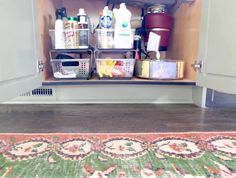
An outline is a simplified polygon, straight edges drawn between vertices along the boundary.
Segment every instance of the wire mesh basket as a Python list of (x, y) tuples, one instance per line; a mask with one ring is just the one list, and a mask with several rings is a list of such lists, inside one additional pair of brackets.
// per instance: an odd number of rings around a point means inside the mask
[(91, 72), (91, 70), (90, 59), (51, 59), (51, 63), (53, 71), (53, 74), (54, 78), (59, 79), (87, 79), (89, 76)]
[(96, 66), (98, 75), (100, 79), (116, 79), (114, 78), (121, 79), (131, 79), (133, 76), (135, 63), (135, 59), (115, 59), (107, 58), (105, 59), (96, 59)]

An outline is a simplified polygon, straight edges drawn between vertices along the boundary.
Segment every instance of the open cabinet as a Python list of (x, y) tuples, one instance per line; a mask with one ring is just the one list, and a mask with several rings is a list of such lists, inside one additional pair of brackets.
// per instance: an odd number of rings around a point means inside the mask
[[(187, 3), (173, 9), (173, 15), (175, 22), (171, 37), (169, 50), (161, 55), (167, 58), (183, 60), (186, 63), (184, 79), (180, 80), (147, 80), (134, 78), (130, 80), (101, 81), (97, 79), (87, 80), (59, 81), (53, 79), (49, 57), (49, 52), (51, 45), (49, 35), (49, 29), (53, 28), (55, 20), (55, 9), (61, 7), (67, 7), (69, 16), (77, 13), (79, 7), (83, 7), (91, 19), (92, 23), (97, 24), (99, 11), (104, 7), (104, 1), (100, 0), (80, 0), (76, 1), (72, 0), (23, 0), (19, 3), (12, 0), (4, 0), (0, 2), (0, 8), (3, 19), (6, 25), (1, 28), (0, 38), (1, 52), (0, 90), (2, 94), (0, 100), (5, 100), (24, 92), (39, 87), (39, 84), (47, 86), (57, 86), (75, 87), (79, 90), (81, 85), (86, 86), (92, 90), (97, 90), (96, 86), (106, 88), (106, 85), (122, 85), (128, 88), (132, 85), (134, 90), (144, 86), (147, 88), (152, 85), (156, 85), (159, 90), (158, 86), (164, 85), (170, 88), (174, 85), (183, 87), (192, 85), (191, 90), (198, 92), (196, 85), (229, 93), (236, 94), (236, 72), (235, 68), (236, 64), (234, 49), (236, 45), (235, 36), (236, 22), (231, 19), (236, 15), (234, 8), (236, 4), (235, 0), (228, 0), (226, 3), (221, 0), (197, 0), (193, 3)], [(126, 1), (136, 6), (130, 8), (134, 16), (141, 13), (140, 7), (145, 5), (146, 1), (137, 0), (133, 1)], [(167, 3), (172, 4), (176, 1), (153, 1), (147, 3)], [(38, 67), (41, 62), (45, 67), (44, 71), (39, 74), (40, 70)], [(41, 83), (38, 82), (41, 78)]]
[[(78, 13), (78, 8), (83, 7), (90, 18), (93, 26), (97, 25), (99, 17), (98, 15), (105, 5), (105, 1), (101, 0), (89, 1), (83, 0), (75, 1), (69, 0), (54, 1), (50, 0), (45, 2), (38, 0), (38, 15), (40, 39), (40, 58), (45, 65), (46, 70), (44, 70), (44, 78), (43, 85), (52, 85), (85, 84), (145, 84), (165, 84), (188, 85), (195, 85), (196, 79), (196, 73), (192, 65), (197, 58), (198, 45), (200, 21), (200, 1), (197, 1), (193, 4), (184, 4), (179, 8), (172, 8), (175, 9), (172, 14), (175, 20), (171, 38), (169, 43), (170, 45), (168, 52), (162, 52), (162, 56), (167, 59), (180, 60), (184, 61), (185, 65), (184, 78), (180, 80), (150, 80), (140, 79), (135, 77), (131, 80), (109, 81), (99, 81), (96, 77), (91, 80), (86, 81), (78, 80), (55, 80), (52, 74), (49, 53), (51, 47), (52, 49), (48, 31), (54, 27), (55, 15), (55, 9), (58, 7), (66, 7), (68, 11), (68, 16), (73, 16)], [(162, 2), (170, 6), (174, 6), (176, 0), (162, 1), (149, 1), (148, 3), (145, 1), (133, 1), (126, 1), (127, 5), (133, 4), (128, 8), (131, 10), (133, 17), (140, 17), (141, 13), (141, 7)], [(90, 7), (94, 6), (98, 7), (95, 9)], [(132, 26), (137, 26), (134, 22)], [(116, 1), (119, 2), (125, 2), (125, 1)]]

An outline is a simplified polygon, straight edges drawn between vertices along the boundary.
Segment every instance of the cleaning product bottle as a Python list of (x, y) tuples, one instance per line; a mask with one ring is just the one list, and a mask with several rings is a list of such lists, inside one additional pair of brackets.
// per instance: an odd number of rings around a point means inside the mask
[(86, 14), (84, 9), (82, 8), (80, 8), (79, 11), (78, 15), (77, 13), (78, 21), (79, 37), (79, 48), (88, 48), (89, 42), (89, 20), (87, 15)]
[(61, 9), (57, 9), (56, 11), (56, 15), (55, 30), (55, 49), (65, 49), (65, 41), (64, 28), (64, 24), (62, 18)]
[(141, 58), (141, 36), (139, 35), (135, 35), (134, 38), (134, 46), (133, 44), (135, 52), (133, 54), (133, 58), (137, 59), (135, 60), (140, 60)]
[(110, 11), (108, 6), (105, 6), (103, 10), (103, 11), (100, 22), (101, 29), (111, 29), (112, 27), (113, 14), (111, 10)]
[(116, 21), (115, 26), (115, 48), (127, 49), (133, 47), (133, 35), (132, 33), (130, 21), (132, 16), (131, 12), (128, 10), (124, 2), (121, 5), (120, 3), (120, 8), (116, 11), (114, 13)]
[(115, 15), (117, 13), (118, 9), (117, 8), (113, 8), (113, 21), (112, 28), (115, 29), (116, 20)]
[(64, 7), (62, 8), (61, 9), (61, 15), (64, 25), (64, 29), (65, 27), (66, 26), (68, 21), (66, 8)]
[(65, 7), (63, 7), (59, 10), (61, 10), (61, 15), (64, 26), (64, 28), (65, 30), (68, 24), (68, 22), (67, 11)]
[(112, 26), (113, 24), (113, 14), (111, 10), (110, 11), (108, 6), (105, 6), (101, 14), (100, 23), (100, 28), (102, 28), (98, 31), (99, 35), (99, 48), (114, 48), (114, 42)]

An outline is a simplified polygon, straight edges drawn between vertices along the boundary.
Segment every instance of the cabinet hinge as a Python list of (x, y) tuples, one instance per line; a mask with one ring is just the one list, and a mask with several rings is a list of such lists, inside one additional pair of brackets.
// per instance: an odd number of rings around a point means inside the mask
[(43, 72), (45, 68), (45, 63), (41, 62), (43, 61), (38, 61), (38, 68), (39, 72)]
[(201, 70), (203, 65), (202, 61), (195, 61), (195, 63), (191, 65), (194, 69), (196, 72), (201, 72)]

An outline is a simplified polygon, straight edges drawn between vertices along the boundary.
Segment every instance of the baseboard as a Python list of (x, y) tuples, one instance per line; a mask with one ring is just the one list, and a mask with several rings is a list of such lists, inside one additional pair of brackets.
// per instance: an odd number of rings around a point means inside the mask
[[(10, 104), (68, 104), (100, 104), (107, 103), (118, 104), (123, 103), (132, 104), (136, 103), (145, 104), (157, 104), (161, 103), (166, 104), (193, 104), (193, 86), (142, 86), (144, 85), (136, 86), (129, 86), (125, 85), (115, 86), (110, 86), (86, 86), (62, 87), (64, 86), (56, 87), (52, 87), (52, 95), (35, 95), (29, 94), (18, 97), (13, 100), (5, 103)], [(47, 90), (50, 88), (46, 88)], [(41, 92), (38, 93), (41, 94)]]

